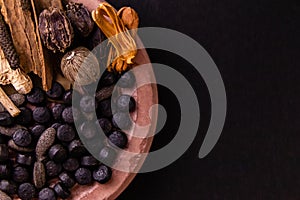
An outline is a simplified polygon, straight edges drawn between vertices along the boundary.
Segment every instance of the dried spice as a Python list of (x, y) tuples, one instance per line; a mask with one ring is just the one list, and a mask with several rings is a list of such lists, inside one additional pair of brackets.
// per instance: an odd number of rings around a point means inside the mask
[(72, 82), (72, 83), (76, 81), (76, 84), (81, 85), (86, 85), (96, 81), (100, 76), (100, 67), (97, 59), (92, 52), (90, 52), (87, 48), (83, 47), (79, 47), (65, 54), (61, 62), (61, 70), (64, 75), (68, 80)]
[(128, 68), (130, 64), (133, 64), (132, 58), (133, 59), (137, 53), (136, 43), (135, 42), (127, 28), (125, 26), (123, 22), (118, 16), (116, 11), (110, 4), (103, 2), (105, 3), (100, 3), (96, 10), (92, 11), (92, 18), (110, 41), (114, 47), (115, 51), (110, 53), (108, 62), (112, 59), (112, 64), (107, 69), (116, 71), (120, 73), (124, 71)]
[(46, 181), (46, 176), (45, 167), (43, 163), (39, 161), (35, 162), (33, 170), (33, 181), (36, 188), (40, 189), (45, 185)]
[(14, 132), (20, 129), (27, 129), (23, 126), (19, 125), (15, 125), (7, 127), (1, 126), (0, 127), (0, 132), (1, 134), (6, 136), (11, 137), (13, 136)]
[(83, 37), (87, 37), (92, 31), (94, 26), (94, 21), (93, 21), (89, 12), (85, 6), (82, 5), (84, 4), (69, 2), (66, 6), (66, 12), (67, 16), (70, 20), (73, 26)]
[(7, 60), (9, 64), (12, 69), (16, 69), (20, 67), (20, 63), (18, 55), (14, 47), (11, 36), (4, 21), (2, 14), (0, 14), (0, 46), (3, 51), (4, 55)]
[(56, 130), (53, 128), (49, 128), (45, 130), (40, 137), (37, 143), (35, 153), (36, 151), (36, 156), (38, 161), (40, 161), (44, 159), (44, 155), (46, 152), (51, 146), (54, 143), (56, 135)]
[(53, 51), (54, 53), (58, 51), (63, 52), (70, 46), (73, 40), (73, 29), (69, 20), (63, 10), (53, 7), (48, 8), (50, 9), (46, 9), (41, 12), (39, 16), (39, 30), (41, 38), (43, 42), (44, 46)]
[(31, 9), (31, 4), (30, 0), (21, 0), (21, 6), (24, 11), (30, 11)]
[(48, 2), (55, 2), (60, 0), (53, 0), (49, 1), (41, 0), (27, 0), (27, 3), (31, 4), (32, 9), (23, 9), (26, 7), (22, 1), (18, 0), (0, 0), (1, 12), (3, 16), (6, 23), (9, 27), (14, 46), (19, 57), (20, 65), (22, 72), (26, 73), (33, 72), (39, 76), (42, 80), (42, 85), (44, 90), (49, 90), (51, 86), (52, 80), (52, 70), (54, 66), (55, 62), (53, 62), (52, 56), (49, 52), (42, 48), (42, 42), (41, 42), (38, 30), (38, 24), (36, 15), (40, 12), (39, 10), (42, 6)]

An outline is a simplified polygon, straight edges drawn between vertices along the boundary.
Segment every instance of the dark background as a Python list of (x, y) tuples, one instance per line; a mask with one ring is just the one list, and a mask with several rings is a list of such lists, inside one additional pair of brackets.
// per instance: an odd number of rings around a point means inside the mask
[[(217, 65), (225, 83), (228, 101), (228, 109), (226, 122), (221, 137), (211, 153), (203, 159), (199, 159), (197, 155), (208, 127), (210, 114), (210, 102), (206, 86), (201, 77), (195, 74), (191, 66), (179, 57), (166, 52), (161, 52), (154, 50), (149, 50), (151, 61), (166, 64), (180, 71), (190, 82), (198, 93), (201, 111), (201, 121), (197, 137), (186, 153), (170, 166), (155, 172), (143, 174), (138, 174), (134, 180), (119, 199), (141, 199), (145, 200), (160, 199), (267, 199), (300, 199), (300, 94), (299, 68), (300, 44), (300, 1), (284, 1), (206, 0), (188, 0), (184, 1), (176, 0), (171, 1), (161, 0), (109, 0), (117, 8), (128, 5), (133, 7), (139, 13), (142, 27), (152, 26), (170, 28), (186, 34), (201, 44), (209, 53)], [(159, 99), (161, 104), (165, 106), (168, 113), (168, 120), (164, 128), (155, 138), (152, 149), (158, 149), (164, 146), (173, 138), (177, 128), (174, 124), (180, 121), (180, 112), (177, 101), (168, 89), (159, 86)]]

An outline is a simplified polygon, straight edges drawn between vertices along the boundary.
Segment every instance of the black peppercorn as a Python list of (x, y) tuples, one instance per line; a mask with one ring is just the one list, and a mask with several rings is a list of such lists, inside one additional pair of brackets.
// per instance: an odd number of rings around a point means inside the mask
[(58, 175), (62, 170), (62, 168), (61, 164), (57, 163), (56, 163), (53, 161), (48, 161), (45, 166), (46, 168), (46, 174), (50, 177), (54, 177)]
[(66, 171), (70, 171), (71, 172), (77, 170), (79, 167), (79, 161), (75, 158), (69, 158), (63, 163), (63, 167)]
[(29, 131), (25, 129), (18, 129), (13, 135), (13, 140), (15, 144), (22, 147), (26, 147), (30, 145), (32, 141), (32, 137)]
[(102, 184), (106, 183), (107, 182), (111, 179), (112, 173), (111, 169), (108, 167), (104, 165), (100, 165), (97, 169), (93, 171), (93, 179), (97, 181)]
[(78, 184), (82, 185), (86, 185), (91, 183), (92, 181), (92, 175), (90, 170), (86, 168), (79, 168), (75, 173), (75, 178)]
[(39, 193), (38, 197), (39, 199), (40, 200), (56, 200), (56, 196), (54, 190), (50, 188), (43, 188)]
[(68, 198), (70, 196), (70, 192), (63, 184), (59, 183), (58, 183), (53, 187), (55, 188), (53, 188), (55, 192), (57, 195), (58, 196), (64, 199)]
[(51, 159), (56, 162), (59, 163), (63, 162), (67, 157), (67, 152), (63, 146), (59, 144), (56, 144), (52, 146), (49, 151), (48, 154), (50, 158)]
[(59, 176), (60, 181), (64, 184), (62, 185), (64, 185), (69, 188), (72, 188), (75, 184), (76, 182), (75, 181), (71, 176), (71, 175), (66, 172), (62, 172)]
[(29, 200), (33, 199), (36, 195), (36, 190), (34, 186), (30, 183), (24, 183), (20, 185), (18, 189), (18, 196), (23, 200)]

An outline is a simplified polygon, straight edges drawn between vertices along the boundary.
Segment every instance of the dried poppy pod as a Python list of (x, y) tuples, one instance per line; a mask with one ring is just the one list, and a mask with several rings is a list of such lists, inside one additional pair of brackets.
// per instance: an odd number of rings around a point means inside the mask
[(94, 82), (98, 80), (100, 76), (100, 68), (99, 63), (97, 59), (93, 53), (86, 48), (84, 47), (79, 47), (65, 54), (62, 59), (61, 64), (61, 69), (63, 74), (69, 81), (73, 83), (76, 81), (76, 84), (81, 85), (87, 85)]

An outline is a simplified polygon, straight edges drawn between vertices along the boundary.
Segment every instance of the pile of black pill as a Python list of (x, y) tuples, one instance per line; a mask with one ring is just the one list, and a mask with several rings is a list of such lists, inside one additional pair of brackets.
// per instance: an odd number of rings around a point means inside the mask
[[(134, 98), (123, 94), (119, 94), (118, 98), (113, 102), (110, 97), (103, 99), (99, 99), (88, 92), (79, 95), (80, 99), (78, 103), (79, 107), (72, 107), (72, 98), (74, 91), (71, 89), (66, 91), (59, 82), (53, 82), (52, 89), (46, 93), (38, 87), (34, 87), (30, 93), (26, 95), (13, 95), (10, 97), (16, 104), (22, 112), (16, 117), (12, 118), (7, 111), (0, 112), (0, 190), (13, 198), (18, 197), (24, 200), (36, 199), (45, 200), (54, 200), (60, 198), (68, 198), (71, 194), (70, 190), (75, 184), (84, 185), (89, 185), (96, 181), (101, 184), (107, 183), (113, 176), (112, 169), (98, 160), (105, 160), (105, 163), (113, 163), (117, 154), (115, 149), (116, 147), (124, 149), (128, 147), (128, 140), (126, 135), (122, 130), (128, 129), (132, 125), (128, 111), (133, 112), (136, 106)], [(103, 88), (113, 86), (118, 80), (118, 87), (125, 88), (131, 88), (135, 83), (135, 78), (133, 73), (129, 72), (119, 75), (106, 71), (101, 78), (97, 90), (101, 92)], [(46, 152), (42, 160), (38, 160), (35, 150), (35, 147), (42, 133), (51, 126), (56, 130), (55, 142)], [(45, 169), (46, 184), (41, 188), (36, 188), (33, 179), (34, 162), (41, 161)], [(93, 147), (98, 157), (94, 157), (85, 147), (85, 143)], [(100, 138), (99, 133), (95, 127), (98, 123), (107, 137)], [(90, 118), (89, 113), (96, 111), (97, 119)], [(74, 121), (80, 123), (79, 130), (75, 129)], [(83, 87), (83, 91), (88, 91), (88, 87)], [(84, 143), (82, 142), (81, 137), (84, 137)]]

